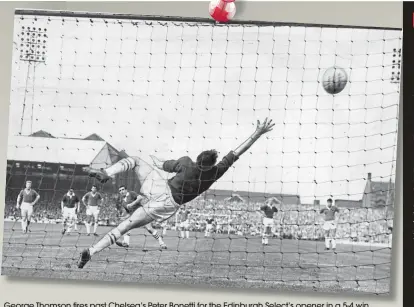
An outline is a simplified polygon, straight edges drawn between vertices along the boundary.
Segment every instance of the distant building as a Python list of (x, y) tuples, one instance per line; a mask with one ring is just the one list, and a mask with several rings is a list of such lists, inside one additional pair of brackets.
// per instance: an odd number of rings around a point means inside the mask
[(240, 195), (236, 194), (232, 194), (232, 196), (231, 197), (227, 197), (227, 198), (223, 200), (230, 203), (244, 203), (245, 201)]
[[(333, 196), (332, 198), (336, 206), (343, 208), (347, 208), (351, 209), (356, 208), (377, 208), (388, 207), (392, 208), (394, 204), (395, 193), (395, 184), (392, 182), (372, 181), (372, 174), (368, 172), (367, 177), (367, 181), (364, 190), (363, 198), (359, 200), (335, 199)], [(320, 206), (320, 200), (314, 200), (313, 206)]]
[(372, 174), (368, 173), (367, 180), (362, 201), (362, 207), (367, 208), (394, 207), (395, 191), (395, 185), (392, 181), (386, 182), (376, 181), (372, 181)]
[[(92, 184), (100, 185), (82, 169), (86, 166), (97, 168), (104, 168), (118, 161), (127, 155), (124, 151), (119, 151), (96, 134), (91, 135), (85, 139), (57, 138), (44, 131), (39, 131), (29, 136), (11, 136), (8, 141), (7, 164), (7, 196), (13, 197), (24, 187), (26, 179), (33, 181), (33, 187), (41, 193), (42, 199), (47, 200), (59, 199), (70, 187), (80, 192), (89, 190)], [(127, 185), (129, 189), (139, 190), (139, 184), (134, 171), (118, 175), (113, 181), (105, 184), (105, 192), (115, 192), (117, 187), (122, 184)]]

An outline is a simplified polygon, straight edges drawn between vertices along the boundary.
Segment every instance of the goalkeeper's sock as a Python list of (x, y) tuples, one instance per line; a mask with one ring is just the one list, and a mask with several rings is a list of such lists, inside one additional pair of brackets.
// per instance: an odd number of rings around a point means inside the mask
[(185, 239), (183, 238), (185, 238), (184, 235), (184, 231), (180, 231), (180, 234), (181, 238)]
[(113, 244), (122, 236), (121, 232), (116, 228), (110, 232), (103, 237), (100, 241), (89, 249), (90, 253), (91, 256), (99, 252)]
[(105, 170), (106, 174), (111, 177), (119, 173), (126, 172), (133, 169), (136, 165), (136, 163), (134, 159), (132, 158), (125, 158), (112, 165), (106, 169)]
[(189, 231), (186, 231), (185, 234), (186, 234), (186, 238), (189, 239)]
[(94, 233), (98, 232), (97, 231), (98, 224), (96, 221), (94, 224)]
[(130, 245), (130, 234), (129, 232), (125, 234), (124, 237), (123, 242), (128, 245)]
[(336, 249), (336, 240), (334, 239), (331, 240), (332, 248), (332, 249)]

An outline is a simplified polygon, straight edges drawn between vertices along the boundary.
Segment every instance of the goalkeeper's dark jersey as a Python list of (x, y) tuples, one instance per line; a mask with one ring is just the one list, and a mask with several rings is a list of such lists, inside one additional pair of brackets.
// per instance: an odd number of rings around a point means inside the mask
[(239, 158), (232, 152), (230, 152), (215, 166), (209, 170), (205, 171), (201, 170), (189, 157), (183, 157), (177, 160), (170, 160), (165, 162), (163, 166), (164, 171), (172, 173), (176, 173), (176, 175), (168, 181), (174, 201), (179, 205), (184, 204), (192, 200), (210, 188), (212, 184), (222, 177), (225, 173)]

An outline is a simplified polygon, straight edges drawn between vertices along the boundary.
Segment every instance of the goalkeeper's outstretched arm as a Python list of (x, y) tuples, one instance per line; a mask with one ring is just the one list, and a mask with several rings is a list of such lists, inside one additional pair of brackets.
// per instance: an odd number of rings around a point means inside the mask
[[(256, 129), (252, 135), (249, 138), (233, 151), (233, 152), (236, 157), (240, 157), (244, 153), (263, 135), (268, 132), (272, 131), (275, 124), (270, 119), (269, 121), (267, 117), (262, 124), (258, 119)], [(153, 165), (157, 167), (158, 169), (163, 170), (169, 172), (176, 172), (173, 166), (168, 167), (168, 169), (165, 168), (165, 161), (158, 158), (152, 155), (151, 157), (153, 161)], [(177, 161), (172, 161), (175, 162)]]
[(238, 147), (233, 151), (236, 156), (239, 157), (249, 149), (261, 136), (268, 132), (272, 131), (273, 128), (275, 124), (271, 122), (273, 121), (268, 119), (267, 117), (263, 123), (260, 123), (259, 119), (257, 122), (257, 126), (255, 132), (245, 141)]

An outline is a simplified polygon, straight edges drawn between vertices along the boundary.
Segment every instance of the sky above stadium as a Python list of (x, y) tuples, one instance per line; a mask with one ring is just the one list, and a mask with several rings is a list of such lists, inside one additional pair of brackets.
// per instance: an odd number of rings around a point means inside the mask
[[(354, 200), (361, 199), (368, 171), (378, 181), (394, 180), (399, 96), (399, 84), (390, 83), (395, 50), (401, 47), (401, 31), (334, 28), (298, 27), (217, 26), (166, 22), (99, 20), (49, 17), (24, 17), (15, 19), (15, 37), (10, 110), (9, 135), (25, 134), (43, 129), (57, 137), (81, 138), (96, 133), (120, 150), (125, 149), (130, 156), (154, 154), (164, 159), (188, 155), (194, 159), (201, 150), (216, 148), (222, 156), (239, 145), (254, 131), (256, 121), (269, 117), (276, 123), (273, 131), (258, 141), (214, 187), (219, 189), (298, 194), (304, 203), (329, 197)], [(46, 62), (33, 65), (19, 60), (22, 26), (33, 26), (48, 29)], [(333, 96), (325, 92), (320, 83), (324, 70), (333, 66), (345, 68), (350, 81), (340, 94)], [(23, 104), (25, 108), (21, 130)]]

